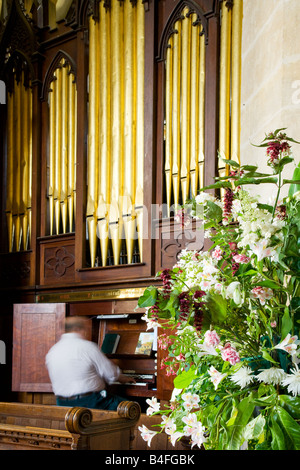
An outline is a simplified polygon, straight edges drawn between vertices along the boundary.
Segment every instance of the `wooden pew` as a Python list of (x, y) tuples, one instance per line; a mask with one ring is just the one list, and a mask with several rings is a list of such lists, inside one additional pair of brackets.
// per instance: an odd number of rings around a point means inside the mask
[(129, 401), (120, 402), (117, 411), (98, 410), (76, 407), (71, 408), (65, 407), (17, 403), (0, 402), (0, 450), (94, 450), (132, 450), (134, 435), (134, 428), (140, 417), (140, 407), (138, 403)]

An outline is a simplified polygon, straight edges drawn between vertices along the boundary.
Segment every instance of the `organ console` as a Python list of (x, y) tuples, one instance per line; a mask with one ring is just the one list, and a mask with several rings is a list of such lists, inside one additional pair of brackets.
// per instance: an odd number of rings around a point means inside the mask
[[(157, 355), (155, 341), (151, 350), (146, 354), (135, 353), (141, 332), (146, 332), (146, 323), (142, 318), (144, 310), (137, 313), (132, 306), (136, 305), (136, 301), (127, 306), (126, 312), (122, 312), (120, 306), (119, 315), (114, 314), (110, 315), (98, 315), (95, 321), (99, 322), (94, 329), (98, 330), (98, 343), (100, 350), (106, 334), (115, 334), (119, 336), (118, 344), (115, 353), (106, 355), (111, 360), (122, 370), (123, 374), (134, 378), (137, 383), (120, 383), (116, 382), (110, 385), (108, 389), (112, 393), (128, 397), (141, 397), (150, 398), (157, 395)], [(131, 307), (130, 312), (128, 307)]]

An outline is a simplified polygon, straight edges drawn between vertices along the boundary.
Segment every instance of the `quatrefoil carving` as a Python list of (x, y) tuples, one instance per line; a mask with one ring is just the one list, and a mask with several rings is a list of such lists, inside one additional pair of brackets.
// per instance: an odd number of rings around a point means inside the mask
[(75, 258), (73, 254), (67, 251), (65, 247), (60, 247), (55, 250), (55, 251), (54, 255), (50, 257), (46, 260), (45, 264), (48, 269), (53, 270), (55, 276), (59, 277), (63, 276), (66, 272), (66, 270), (72, 266), (74, 264)]

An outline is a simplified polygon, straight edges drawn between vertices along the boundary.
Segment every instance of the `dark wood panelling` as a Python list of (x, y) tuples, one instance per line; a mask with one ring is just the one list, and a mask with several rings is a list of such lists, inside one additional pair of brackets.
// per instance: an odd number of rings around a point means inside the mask
[(52, 389), (45, 362), (45, 357), (50, 348), (57, 342), (64, 330), (64, 326), (65, 312), (66, 308), (65, 304), (16, 304), (14, 308), (13, 343), (13, 364), (12, 391), (50, 392)]

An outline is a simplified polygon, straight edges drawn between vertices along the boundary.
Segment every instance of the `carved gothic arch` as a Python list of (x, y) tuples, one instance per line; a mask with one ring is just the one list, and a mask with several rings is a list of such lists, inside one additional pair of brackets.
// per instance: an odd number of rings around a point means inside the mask
[(62, 59), (66, 59), (65, 60), (70, 67), (70, 72), (74, 74), (76, 80), (77, 69), (76, 64), (72, 57), (68, 54), (61, 50), (57, 52), (57, 53), (53, 59), (46, 73), (42, 89), (41, 96), (41, 100), (46, 102), (47, 98), (47, 94), (49, 91), (52, 82), (54, 78), (54, 73), (57, 68), (58, 68), (60, 63)]
[(29, 59), (23, 52), (16, 49), (12, 52), (5, 65), (3, 73), (3, 77), (7, 87), (7, 92), (12, 92), (13, 88), (14, 76), (18, 82), (21, 80), (21, 73), (24, 72), (24, 79), (23, 84), (26, 89), (30, 86), (30, 81), (32, 82), (34, 78), (34, 70), (32, 65)]
[(188, 7), (190, 10), (189, 14), (196, 13), (197, 15), (197, 22), (202, 24), (203, 30), (203, 34), (205, 35), (205, 39), (206, 45), (208, 40), (208, 21), (206, 17), (204, 12), (198, 3), (193, 0), (183, 0), (177, 4), (169, 18), (165, 26), (161, 36), (159, 44), (157, 60), (160, 61), (164, 60), (169, 39), (171, 35), (177, 33), (175, 26), (176, 21), (183, 18), (181, 13), (185, 7)]

